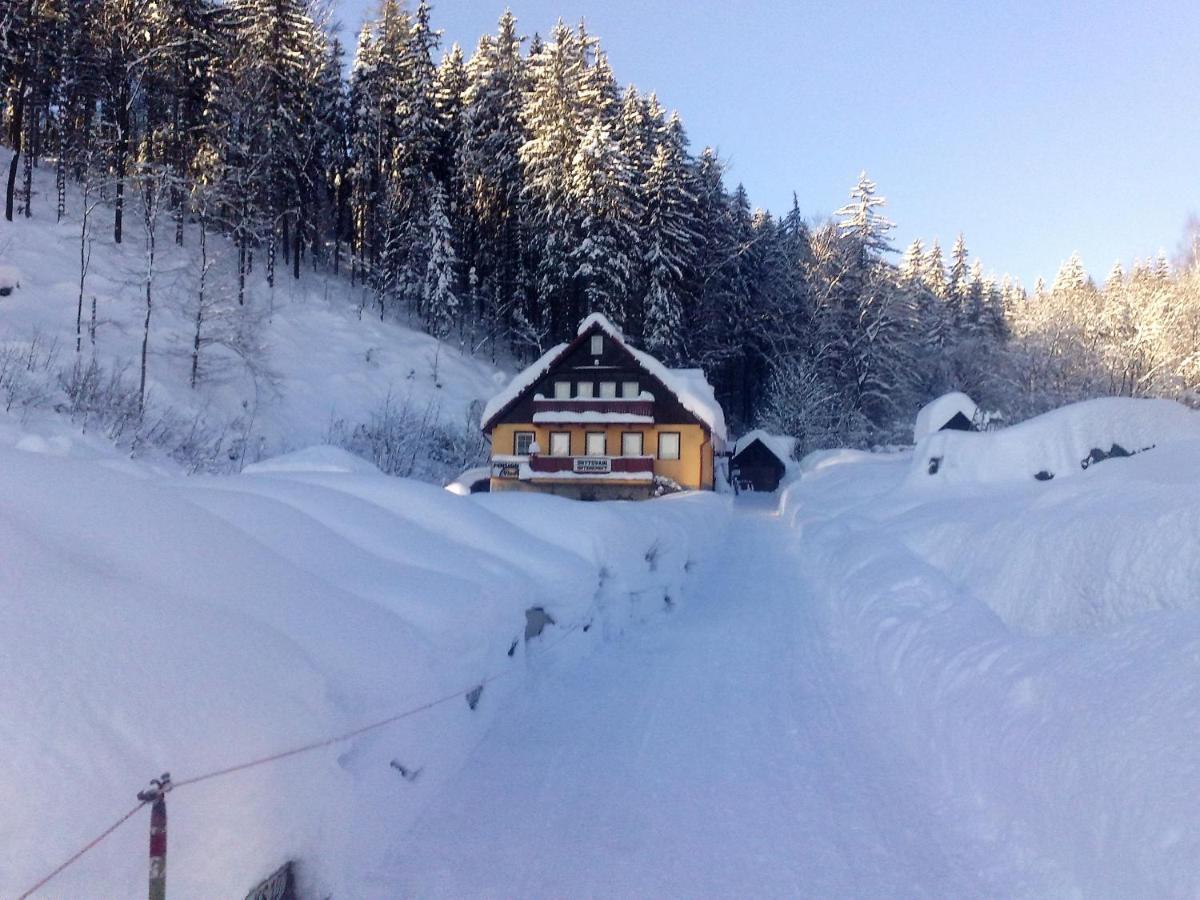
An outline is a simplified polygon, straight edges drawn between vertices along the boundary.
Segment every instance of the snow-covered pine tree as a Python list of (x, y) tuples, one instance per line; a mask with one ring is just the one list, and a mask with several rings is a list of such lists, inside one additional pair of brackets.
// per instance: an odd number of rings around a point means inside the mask
[(924, 285), (932, 294), (940, 300), (945, 300), (948, 295), (948, 286), (943, 255), (939, 242), (935, 238), (925, 255), (921, 278)]
[(850, 194), (851, 201), (835, 212), (841, 233), (857, 242), (864, 256), (878, 256), (894, 250), (888, 236), (896, 226), (877, 210), (886, 204), (886, 198), (877, 195), (877, 187), (863, 170)]
[(520, 149), (525, 139), (521, 119), (523, 64), (515, 18), (508, 11), (501, 17), (496, 37), (484, 36), (468, 64), (462, 116), (462, 136), (455, 165), (464, 195), (464, 266), (474, 274), (476, 310), (494, 356), (500, 334), (510, 328), (519, 309), (527, 314), (520, 284), (522, 245), (520, 226), (522, 175)]
[(632, 220), (628, 197), (632, 190), (628, 162), (614, 138), (610, 126), (599, 109), (573, 159), (571, 188), (574, 202), (580, 211), (579, 238), (569, 252), (573, 277), (581, 293), (585, 309), (575, 312), (602, 312), (620, 328), (625, 324), (628, 288), (637, 250), (637, 222)]
[(579, 94), (583, 73), (585, 52), (577, 35), (560, 21), (552, 31), (551, 40), (529, 56), (527, 86), (520, 114), (526, 137), (520, 151), (523, 173), (523, 231), (528, 237), (531, 269), (535, 272), (533, 293), (540, 308), (529, 318), (544, 319), (554, 337), (565, 337), (571, 334), (583, 308), (574, 277), (579, 265), (574, 260), (581, 216), (574, 199), (581, 194), (572, 187), (575, 159), (583, 137), (576, 129), (579, 116)]
[(430, 224), (429, 255), (423, 292), (422, 311), (427, 330), (438, 339), (446, 339), (461, 321), (462, 307), (458, 257), (455, 247), (455, 238), (446, 191), (440, 183), (434, 183), (429, 219)]
[(901, 285), (911, 286), (921, 281), (925, 268), (925, 256), (924, 245), (920, 238), (916, 238), (906, 248), (899, 264), (899, 273)]

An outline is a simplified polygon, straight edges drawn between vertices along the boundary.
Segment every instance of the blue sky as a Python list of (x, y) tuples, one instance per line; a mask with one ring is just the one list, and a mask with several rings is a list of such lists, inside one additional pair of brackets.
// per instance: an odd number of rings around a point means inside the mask
[[(1039, 274), (1050, 280), (1061, 262), (1077, 249), (1092, 275), (1102, 279), (1114, 262), (1176, 249), (1188, 212), (1200, 211), (1200, 2), (1179, 2), (821, 3), (796, 0), (511, 0), (445, 0), (434, 8), (434, 24), (469, 53), (481, 32), (490, 31), (507, 4), (525, 32), (547, 33), (557, 18), (586, 20), (590, 32), (600, 37), (620, 81), (657, 92), (665, 106), (680, 110), (695, 150), (711, 143), (730, 162), (729, 183), (744, 182), (753, 204), (783, 212), (795, 190), (805, 216), (823, 217), (842, 204), (859, 171), (865, 168), (887, 198), (900, 248), (914, 237), (939, 238), (947, 252), (959, 230), (989, 271), (1012, 272), (1030, 287)], [(334, 0), (351, 36), (376, 0)]]

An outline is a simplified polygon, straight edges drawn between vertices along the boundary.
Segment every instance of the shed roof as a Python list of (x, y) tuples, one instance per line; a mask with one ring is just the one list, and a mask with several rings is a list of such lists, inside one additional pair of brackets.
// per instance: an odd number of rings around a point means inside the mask
[(762, 429), (755, 429), (738, 438), (733, 447), (733, 453), (735, 457), (757, 440), (782, 462), (786, 465), (792, 462), (796, 439), (789, 436), (773, 434)]

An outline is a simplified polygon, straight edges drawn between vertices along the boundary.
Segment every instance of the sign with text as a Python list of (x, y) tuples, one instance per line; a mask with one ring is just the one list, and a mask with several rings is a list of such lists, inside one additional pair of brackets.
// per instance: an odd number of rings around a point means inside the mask
[(611, 472), (611, 459), (608, 457), (576, 457), (573, 462), (573, 471), (578, 474), (606, 474)]

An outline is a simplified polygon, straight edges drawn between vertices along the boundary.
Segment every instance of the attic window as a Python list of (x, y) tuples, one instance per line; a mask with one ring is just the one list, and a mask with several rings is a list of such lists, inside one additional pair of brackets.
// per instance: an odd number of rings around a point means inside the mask
[(640, 395), (638, 381), (623, 381), (621, 388), (621, 397), (627, 399), (637, 399)]
[(594, 334), (590, 340), (590, 348), (592, 356), (600, 356), (603, 352), (603, 336), (599, 334)]
[(554, 384), (554, 399), (569, 399), (571, 395), (571, 383), (568, 381), (556, 381)]

